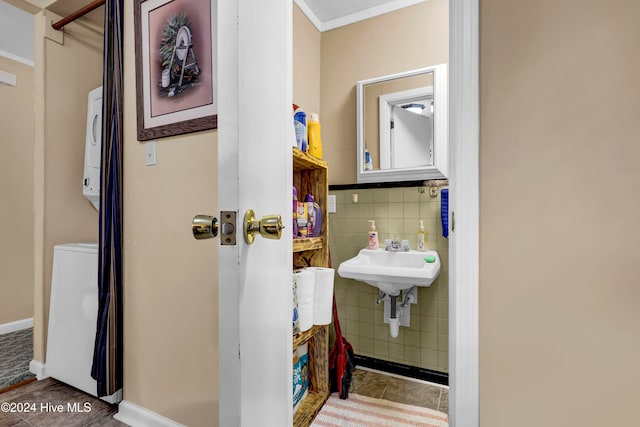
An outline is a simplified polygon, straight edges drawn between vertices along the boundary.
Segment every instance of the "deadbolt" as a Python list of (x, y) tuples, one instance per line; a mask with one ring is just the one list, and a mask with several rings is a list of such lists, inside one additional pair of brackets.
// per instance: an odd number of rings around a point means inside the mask
[(218, 221), (215, 217), (207, 215), (197, 215), (193, 218), (192, 225), (192, 232), (195, 239), (199, 240), (212, 238), (218, 236)]
[(255, 217), (254, 210), (248, 209), (244, 218), (244, 224), (243, 229), (245, 242), (248, 244), (252, 244), (255, 238), (255, 235), (259, 233), (262, 237), (270, 239), (280, 239), (281, 237), (283, 227), (281, 216), (274, 214), (265, 216), (258, 220)]

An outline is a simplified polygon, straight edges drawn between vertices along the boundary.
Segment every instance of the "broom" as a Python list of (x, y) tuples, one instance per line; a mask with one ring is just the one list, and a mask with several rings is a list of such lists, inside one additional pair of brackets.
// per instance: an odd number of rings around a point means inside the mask
[[(332, 309), (334, 326), (336, 334), (336, 338), (333, 346), (329, 354), (329, 364), (330, 386), (331, 392), (338, 392), (341, 399), (347, 399), (352, 376), (352, 371), (355, 367), (354, 360), (354, 351), (351, 345), (342, 334), (338, 316), (335, 292), (334, 290), (333, 297), (333, 305)], [(331, 258), (329, 253), (329, 267), (331, 267)]]

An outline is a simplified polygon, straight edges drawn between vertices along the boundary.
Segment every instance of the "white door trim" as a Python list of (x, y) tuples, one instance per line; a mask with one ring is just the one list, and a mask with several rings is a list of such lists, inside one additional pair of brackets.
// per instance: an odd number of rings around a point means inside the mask
[(449, 225), (450, 229), (449, 302), (450, 331), (449, 338), (449, 381), (450, 387), (449, 417), (451, 427), (479, 427), (479, 372), (478, 357), (479, 335), (478, 322), (479, 300), (478, 296), (479, 284), (479, 67), (479, 0), (450, 0), (450, 128), (449, 132), (450, 168)]

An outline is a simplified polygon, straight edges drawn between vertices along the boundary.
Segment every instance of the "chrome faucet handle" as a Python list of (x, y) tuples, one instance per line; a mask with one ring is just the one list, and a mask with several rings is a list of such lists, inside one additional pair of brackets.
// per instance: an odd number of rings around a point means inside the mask
[(392, 239), (387, 239), (389, 240), (385, 240), (385, 250), (390, 251), (395, 251), (399, 249), (400, 248), (399, 241)]
[(402, 240), (401, 243), (401, 247), (402, 251), (406, 251), (405, 252), (410, 250), (409, 241), (410, 240)]

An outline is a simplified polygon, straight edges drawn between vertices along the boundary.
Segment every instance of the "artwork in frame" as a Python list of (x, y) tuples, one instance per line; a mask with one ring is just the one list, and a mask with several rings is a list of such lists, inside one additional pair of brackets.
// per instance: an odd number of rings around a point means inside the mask
[(216, 69), (216, 0), (136, 0), (134, 11), (135, 19), (136, 99), (138, 140), (143, 141), (163, 137), (217, 128)]

